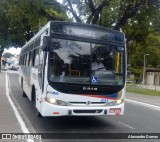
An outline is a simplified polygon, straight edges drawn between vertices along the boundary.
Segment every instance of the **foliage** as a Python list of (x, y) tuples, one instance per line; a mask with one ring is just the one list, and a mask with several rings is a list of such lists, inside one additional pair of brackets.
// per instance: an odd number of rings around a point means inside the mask
[[(67, 15), (66, 15), (64, 10), (54, 3), (48, 4), (46, 0), (40, 0), (42, 1), (36, 0), (1, 0), (0, 3), (0, 44), (1, 48), (0, 53), (0, 60), (5, 47), (6, 48), (8, 48), (12, 46), (17, 47), (22, 47), (23, 44), (31, 38), (34, 34), (38, 32), (40, 26), (44, 26), (48, 21), (53, 20), (67, 20)], [(41, 23), (41, 25), (38, 24)]]
[(146, 9), (151, 6), (155, 8), (155, 7), (158, 8), (160, 7), (160, 3), (159, 0), (118, 0), (120, 1), (114, 0), (63, 0), (63, 7), (69, 12), (70, 12), (77, 22), (85, 22), (91, 24), (106, 25), (103, 23), (109, 23), (113, 25), (114, 25), (114, 29), (118, 30), (126, 24), (129, 19), (133, 17), (140, 11), (142, 7), (145, 7)]
[(73, 17), (75, 21), (80, 22), (84, 22), (90, 24), (95, 24), (119, 30), (121, 29), (125, 34), (127, 43), (128, 60), (128, 64), (132, 65), (128, 69), (134, 73), (137, 79), (142, 77), (143, 69), (143, 64), (144, 54), (148, 53), (147, 60), (147, 67), (160, 67), (160, 32), (156, 32), (160, 30), (159, 26), (160, 20), (160, 1), (158, 0), (93, 0), (63, 0), (63, 4), (58, 3), (56, 0), (16, 0), (0, 0), (0, 36), (1, 54), (3, 51), (4, 47), (17, 46), (21, 46), (33, 36), (39, 29), (39, 22), (40, 20), (41, 26), (45, 25), (49, 20), (71, 20), (67, 16), (68, 12)]
[(91, 0), (65, 0), (63, 1), (64, 7), (65, 9), (73, 15), (74, 19), (78, 22), (82, 22), (86, 21), (86, 23), (91, 24), (97, 24), (97, 23), (101, 16), (101, 13), (104, 7), (108, 6), (111, 0), (93, 0), (95, 1)]
[(151, 66), (149, 67), (158, 68), (160, 65), (160, 33), (158, 32), (154, 32), (156, 33), (150, 34), (148, 35), (146, 39), (146, 53), (149, 53), (148, 60), (147, 59), (147, 64)]
[(72, 15), (77, 22), (85, 22), (91, 24), (95, 24), (119, 30), (121, 29), (125, 34), (126, 38), (127, 51), (128, 55), (128, 64), (130, 64), (129, 70), (135, 75), (136, 80), (142, 79), (144, 60), (144, 54), (148, 53), (147, 60), (147, 67), (156, 67), (160, 66), (160, 51), (159, 32), (155, 32), (160, 30), (159, 26), (160, 20), (160, 1), (158, 0), (101, 0), (64, 0), (64, 5), (67, 6), (66, 10), (68, 10)]
[(159, 54), (160, 50), (159, 46), (160, 44), (159, 38), (160, 34), (160, 32), (158, 32), (158, 24), (160, 21), (159, 16), (160, 18), (160, 11), (154, 7), (152, 6), (147, 7), (147, 9), (144, 5), (144, 7), (141, 7), (141, 9), (135, 16), (128, 20), (128, 22), (122, 28), (126, 36), (127, 42), (128, 60), (128, 64), (132, 65), (127, 69), (130, 70), (135, 75), (137, 80), (141, 78), (142, 79), (143, 70), (144, 60), (144, 54), (150, 54), (150, 55), (146, 57), (146, 67), (154, 68), (159, 66), (160, 64), (159, 58), (160, 58)]
[(0, 45), (4, 47), (17, 46), (21, 46), (33, 36), (39, 29), (39, 19), (41, 22), (41, 26), (45, 25), (49, 20), (65, 20), (68, 18), (67, 17), (64, 11), (52, 4), (53, 5), (44, 5), (44, 2), (46, 2), (46, 0), (40, 0), (42, 1), (36, 0), (29, 0), (31, 1), (25, 0), (5, 0), (7, 1), (2, 0), (0, 3), (0, 22), (1, 26), (0, 33)]

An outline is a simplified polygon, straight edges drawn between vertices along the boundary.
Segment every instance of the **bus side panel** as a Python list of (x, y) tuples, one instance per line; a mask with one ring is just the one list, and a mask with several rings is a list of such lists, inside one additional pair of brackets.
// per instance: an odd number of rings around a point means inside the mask
[(24, 88), (22, 88), (23, 90), (31, 101), (31, 88), (32, 90), (31, 81), (31, 67), (29, 66), (25, 67), (27, 66), (21, 66), (20, 70), (20, 74), (21, 78), (19, 79), (21, 83), (21, 79), (23, 79), (22, 83), (23, 82), (24, 83), (20, 85)]
[(34, 68), (34, 66), (31, 71), (31, 82), (32, 86), (36, 87), (34, 88), (37, 89), (38, 81), (38, 68)]
[(48, 73), (48, 61), (47, 63), (48, 59), (48, 54), (47, 54), (45, 67), (44, 72), (44, 79), (43, 77), (44, 80), (43, 81), (42, 88), (40, 88), (38, 80), (38, 70), (33, 71), (37, 73), (37, 80), (34, 82), (38, 83), (36, 85), (36, 98), (37, 96), (36, 103), (36, 107), (39, 112), (42, 113), (42, 100), (44, 100), (46, 96), (47, 92), (46, 87), (47, 89), (48, 83), (48, 77), (47, 79)]
[(22, 73), (21, 66), (19, 66), (19, 83), (22, 88), (22, 83), (21, 85), (22, 81)]

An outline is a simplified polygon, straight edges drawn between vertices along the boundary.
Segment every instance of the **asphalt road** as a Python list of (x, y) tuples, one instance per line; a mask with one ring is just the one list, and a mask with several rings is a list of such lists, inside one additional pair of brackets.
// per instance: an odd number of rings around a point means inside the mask
[[(26, 98), (22, 97), (22, 91), (18, 82), (18, 74), (10, 73), (7, 75), (9, 76), (10, 84), (11, 97), (15, 102), (16, 100), (16, 105), (21, 108), (22, 112), (21, 114), (26, 124), (32, 132), (43, 133), (65, 133), (63, 132), (72, 133), (94, 133), (108, 133), (160, 133), (160, 111), (151, 109), (146, 107), (126, 102), (125, 107), (125, 115), (123, 116), (109, 116), (87, 117), (67, 117), (51, 118), (53, 117), (41, 118), (38, 117), (34, 114), (36, 113), (32, 102), (30, 102), (28, 98)], [(129, 141), (146, 141), (156, 141), (160, 141), (160, 140), (108, 140), (110, 139), (102, 140), (95, 140), (91, 139), (81, 140), (78, 139), (74, 140), (64, 140), (56, 139), (58, 140), (53, 139), (55, 140), (41, 140), (44, 141), (48, 141), (46, 142), (53, 141), (72, 141), (106, 141), (122, 141), (120, 142)]]

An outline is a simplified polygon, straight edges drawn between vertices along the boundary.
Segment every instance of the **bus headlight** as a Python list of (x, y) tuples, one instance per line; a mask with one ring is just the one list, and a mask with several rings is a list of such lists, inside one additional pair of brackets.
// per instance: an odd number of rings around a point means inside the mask
[(107, 106), (114, 106), (119, 105), (123, 103), (124, 99), (120, 99), (115, 101), (109, 102), (108, 101)]
[(45, 100), (48, 102), (48, 103), (56, 105), (67, 106), (67, 103), (63, 101), (52, 98), (47, 98), (47, 96)]
[(123, 99), (118, 99), (120, 100), (116, 100), (116, 104), (118, 105), (122, 103), (123, 101)]
[(54, 104), (56, 103), (56, 99), (52, 98), (47, 99), (49, 100), (49, 103)]

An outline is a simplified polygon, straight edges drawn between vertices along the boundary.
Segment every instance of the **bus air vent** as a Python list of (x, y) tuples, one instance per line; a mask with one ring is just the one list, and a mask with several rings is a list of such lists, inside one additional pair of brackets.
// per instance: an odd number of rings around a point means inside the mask
[(98, 113), (101, 113), (103, 111), (100, 109), (96, 109), (94, 110), (73, 110), (74, 113), (93, 113), (91, 114), (96, 113), (94, 114)]

